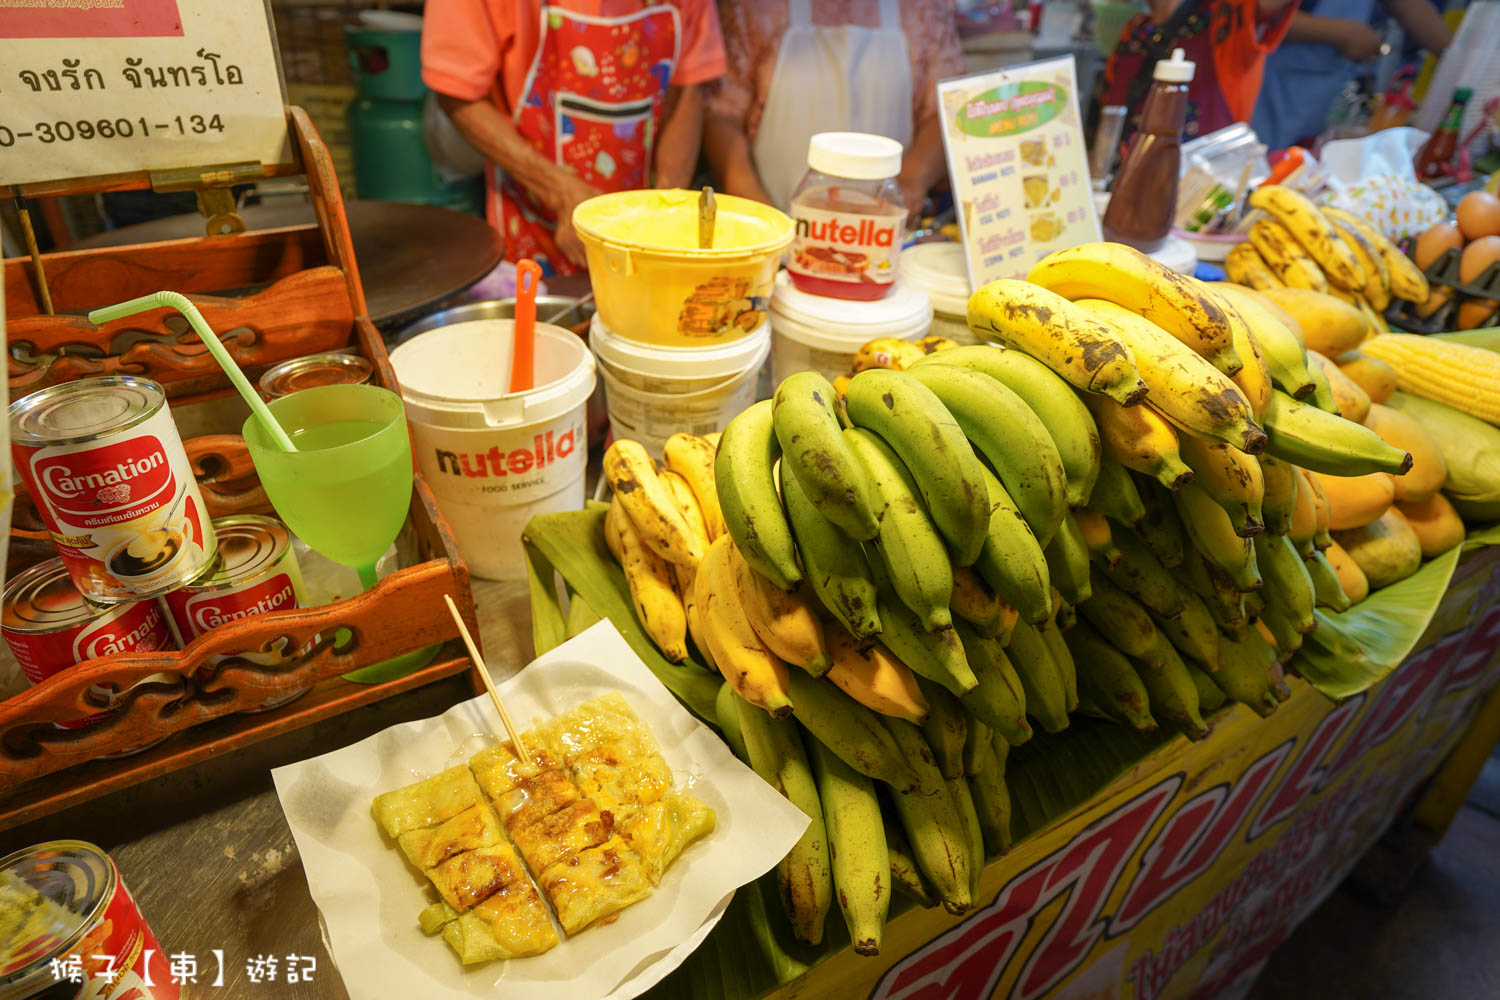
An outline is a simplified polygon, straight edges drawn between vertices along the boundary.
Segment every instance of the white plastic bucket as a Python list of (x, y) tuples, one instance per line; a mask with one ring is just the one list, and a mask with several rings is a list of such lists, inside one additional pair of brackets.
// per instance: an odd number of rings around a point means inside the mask
[(587, 460), (586, 405), (595, 382), (594, 359), (581, 339), (569, 331), (544, 324), (536, 325), (534, 389), (508, 393), (513, 342), (511, 320), (481, 320), (461, 323), (418, 334), (390, 353), (406, 406), (418, 467), (431, 487), (472, 575), (489, 580), (521, 579), (526, 573), (520, 537), (525, 524), (537, 514), (582, 508)]
[(930, 299), (934, 312), (930, 331), (932, 335), (945, 336), (961, 344), (973, 344), (981, 342), (969, 328), (967, 320), (967, 305), (971, 292), (964, 249), (961, 244), (949, 240), (917, 244), (904, 250), (897, 268), (901, 279), (924, 291)]
[(809, 294), (795, 288), (785, 270), (777, 275), (771, 306), (773, 386), (789, 375), (812, 369), (830, 379), (849, 374), (855, 353), (867, 342), (883, 336), (913, 341), (928, 333), (934, 312), (926, 294), (898, 277), (884, 299), (869, 301), (846, 300)]
[(745, 337), (723, 344), (700, 348), (662, 347), (620, 337), (603, 325), (597, 315), (590, 328), (590, 343), (596, 354), (614, 438), (638, 440), (651, 454), (661, 456), (666, 440), (676, 432), (703, 434), (723, 429), (731, 418), (756, 400), (758, 376), (770, 351), (771, 331), (767, 322)]

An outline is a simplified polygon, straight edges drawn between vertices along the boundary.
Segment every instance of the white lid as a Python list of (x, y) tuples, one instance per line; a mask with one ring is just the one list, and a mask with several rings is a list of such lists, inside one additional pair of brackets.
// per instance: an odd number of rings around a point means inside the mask
[(902, 279), (927, 293), (935, 312), (964, 319), (967, 315), (967, 304), (971, 293), (965, 253), (962, 244), (950, 241), (941, 241), (913, 245), (902, 252), (897, 270)]
[(826, 132), (813, 135), (809, 142), (808, 167), (826, 175), (856, 180), (879, 180), (894, 177), (900, 172), (903, 149), (901, 142), (883, 136), (852, 132)]
[(1195, 63), (1185, 59), (1185, 50), (1181, 48), (1175, 48), (1169, 60), (1157, 60), (1153, 74), (1153, 78), (1158, 81), (1178, 83), (1186, 83), (1192, 81), (1195, 71)]
[(813, 347), (831, 350), (855, 350), (868, 341), (880, 337), (915, 339), (930, 330), (933, 312), (931, 301), (924, 291), (900, 278), (893, 282), (891, 291), (882, 299), (868, 301), (840, 299), (810, 294), (795, 288), (786, 270), (777, 274), (770, 308), (771, 322), (779, 333), (787, 333)]
[(591, 322), (589, 339), (591, 347), (601, 360), (620, 368), (639, 373), (663, 377), (694, 378), (726, 377), (742, 373), (762, 356), (770, 337), (770, 321), (766, 321), (744, 338), (700, 348), (685, 348), (660, 346), (627, 339), (610, 331), (596, 314)]

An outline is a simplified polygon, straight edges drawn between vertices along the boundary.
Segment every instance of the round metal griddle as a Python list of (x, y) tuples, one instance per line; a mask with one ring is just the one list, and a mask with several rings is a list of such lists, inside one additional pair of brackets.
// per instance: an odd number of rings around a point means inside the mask
[[(504, 244), (499, 234), (481, 218), (434, 206), (350, 199), (345, 204), (350, 231), (372, 322), (384, 330), (395, 329), (431, 311), (479, 281), (503, 258)], [(166, 217), (102, 233), (77, 241), (74, 248), (83, 249), (203, 236), (205, 222), (199, 214)], [(312, 204), (299, 197), (286, 196), (243, 208), (240, 213), (249, 231), (314, 223)]]

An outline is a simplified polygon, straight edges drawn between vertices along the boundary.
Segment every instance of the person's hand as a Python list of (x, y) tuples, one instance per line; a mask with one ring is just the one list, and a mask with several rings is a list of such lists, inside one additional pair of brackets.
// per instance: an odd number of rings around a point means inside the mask
[(907, 223), (909, 227), (920, 219), (928, 191), (928, 185), (915, 179), (903, 175), (897, 178), (907, 213)]
[(583, 201), (604, 193), (569, 171), (559, 169), (544, 204), (556, 219), (555, 239), (559, 248), (570, 263), (582, 269), (587, 268), (585, 249), (573, 225), (572, 217), (574, 208)]
[(1345, 57), (1356, 62), (1364, 62), (1379, 56), (1383, 42), (1382, 35), (1369, 26), (1360, 22), (1348, 21), (1346, 30), (1341, 31), (1341, 39), (1338, 48)]

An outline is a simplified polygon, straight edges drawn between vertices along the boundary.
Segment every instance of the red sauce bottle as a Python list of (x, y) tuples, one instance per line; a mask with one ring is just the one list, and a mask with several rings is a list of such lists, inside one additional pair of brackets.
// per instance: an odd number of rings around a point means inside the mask
[(1145, 99), (1140, 124), (1114, 182), (1111, 197), (1102, 222), (1104, 239), (1124, 243), (1150, 254), (1166, 241), (1176, 209), (1181, 157), (1181, 134), (1187, 117), (1188, 85), (1194, 77), (1195, 64), (1184, 59), (1184, 49), (1175, 49), (1170, 59), (1158, 61), (1153, 72), (1153, 83)]
[(787, 268), (796, 287), (809, 294), (855, 300), (876, 300), (888, 294), (896, 277), (907, 212), (896, 178), (900, 170), (903, 146), (891, 138), (859, 133), (820, 133), (810, 138), (809, 169), (791, 199), (790, 212), (795, 224), (795, 234), (789, 250)]

